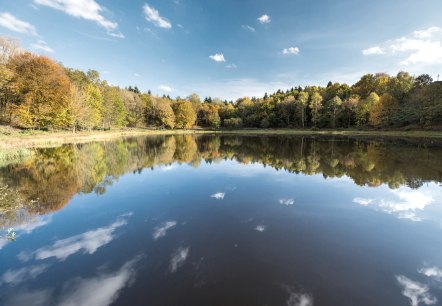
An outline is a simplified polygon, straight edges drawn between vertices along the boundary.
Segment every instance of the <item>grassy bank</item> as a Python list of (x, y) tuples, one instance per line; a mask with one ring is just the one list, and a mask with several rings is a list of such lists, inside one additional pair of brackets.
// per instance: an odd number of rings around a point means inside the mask
[(125, 137), (149, 135), (170, 134), (186, 134), (203, 133), (206, 131), (200, 130), (160, 130), (138, 129), (128, 129), (104, 131), (83, 131), (75, 133), (75, 134), (69, 131), (38, 131), (20, 130), (0, 127), (0, 150), (16, 148), (25, 148), (42, 147), (59, 146), (68, 143), (81, 143), (99, 141), (107, 141), (121, 137)]
[(415, 130), (411, 131), (395, 130), (313, 130), (287, 129), (249, 129), (227, 130), (204, 130), (200, 129), (184, 130), (161, 130), (139, 129), (129, 129), (105, 131), (82, 131), (74, 134), (68, 131), (34, 131), (13, 129), (9, 127), (0, 127), (0, 150), (20, 148), (59, 146), (68, 143), (81, 143), (99, 141), (108, 141), (116, 138), (123, 137), (150, 135), (181, 134), (208, 134), (206, 133), (245, 135), (320, 135), (353, 136), (370, 136), (403, 137), (442, 138), (442, 131), (433, 131)]

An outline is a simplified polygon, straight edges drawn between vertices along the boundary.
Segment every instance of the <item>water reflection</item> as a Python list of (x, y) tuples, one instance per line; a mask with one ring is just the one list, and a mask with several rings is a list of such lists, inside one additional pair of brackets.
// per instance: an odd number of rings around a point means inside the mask
[(183, 266), (189, 254), (189, 247), (179, 247), (173, 254), (170, 261), (169, 268), (170, 272), (173, 273), (177, 271), (181, 266)]
[(391, 199), (382, 198), (380, 199), (372, 198), (370, 199), (357, 197), (353, 199), (353, 202), (363, 206), (369, 206), (374, 207), (382, 211), (396, 216), (401, 219), (407, 219), (411, 221), (422, 221), (423, 219), (419, 215), (425, 208), (435, 202), (435, 200), (431, 194), (427, 194), (431, 191), (424, 192), (417, 190), (409, 190), (406, 188), (402, 187), (396, 190), (391, 190)]
[(40, 265), (36, 265), (25, 267), (15, 270), (8, 270), (2, 275), (0, 285), (4, 283), (4, 284), (15, 285), (31, 280), (35, 278), (39, 275), (45, 272), (50, 265), (44, 264)]
[(159, 226), (154, 229), (153, 237), (155, 241), (156, 240), (165, 236), (168, 230), (176, 226), (177, 222), (175, 221), (168, 221)]
[[(5, 227), (30, 222), (22, 211), (8, 208), (22, 207), (24, 202), (28, 213), (44, 214), (63, 208), (76, 193), (90, 193), (103, 194), (110, 185), (122, 175), (128, 172), (138, 172), (145, 168), (159, 167), (163, 171), (173, 170), (175, 162), (187, 163), (197, 168), (202, 162), (215, 163), (225, 160), (234, 160), (243, 164), (256, 163), (276, 169), (308, 175), (322, 174), (326, 178), (349, 176), (357, 185), (374, 187), (386, 184), (391, 188), (406, 186), (415, 189), (430, 181), (442, 182), (442, 144), (433, 140), (416, 142), (402, 140), (388, 141), (365, 140), (346, 138), (298, 137), (275, 137), (199, 136), (179, 135), (136, 138), (112, 142), (71, 145), (56, 148), (38, 149), (29, 154), (26, 161), (18, 164), (8, 164), (0, 169), (0, 187), (8, 186), (8, 190), (17, 194), (7, 200), (3, 200), (0, 226)], [(403, 210), (402, 217), (414, 219), (413, 211), (431, 203), (430, 199), (425, 196), (409, 204), (408, 196), (418, 196), (418, 193), (408, 194), (398, 191), (397, 195), (402, 202), (398, 204), (391, 202), (374, 204), (389, 212)], [(247, 176), (253, 174), (253, 167), (246, 171), (239, 167), (237, 172)], [(217, 192), (211, 195), (216, 199), (223, 199), (226, 192)], [(291, 203), (291, 199), (281, 199), (287, 203)], [(225, 170), (232, 171), (235, 167), (230, 167)], [(363, 201), (373, 201), (373, 199), (363, 199)], [(405, 205), (409, 208), (400, 208)]]
[(51, 246), (40, 248), (35, 252), (35, 259), (41, 260), (53, 257), (62, 261), (74, 254), (81, 251), (85, 254), (92, 254), (95, 252), (101, 247), (111, 242), (115, 237), (114, 233), (118, 228), (127, 224), (126, 220), (120, 219), (108, 226), (89, 231), (84, 233), (60, 240), (58, 240)]
[[(131, 284), (136, 276), (136, 265), (143, 256), (138, 256), (128, 261), (118, 270), (114, 272), (106, 272), (98, 271), (95, 277), (85, 278), (78, 277), (66, 281), (62, 286), (61, 292), (56, 292), (53, 288), (34, 290), (30, 290), (26, 288), (22, 288), (20, 294), (11, 293), (7, 296), (5, 305), (19, 306), (24, 305), (59, 305), (106, 306), (111, 304), (116, 300), (123, 289)], [(3, 275), (3, 280), (6, 278), (14, 284), (33, 278), (45, 271), (49, 265), (41, 265), (22, 269), (18, 271), (8, 271), (6, 275)]]
[(409, 298), (412, 306), (418, 306), (419, 304), (432, 305), (436, 304), (438, 300), (429, 292), (430, 290), (428, 286), (419, 282), (410, 279), (403, 275), (396, 276), (398, 282), (403, 288), (402, 294), (406, 297)]
[(437, 305), (442, 300), (442, 187), (442, 144), (432, 140), (384, 140), (351, 138), (202, 136), (169, 136), (131, 138), (112, 142), (70, 145), (61, 147), (31, 150), (16, 163), (9, 162), (0, 169), (1, 202), (0, 209), (0, 227), (15, 227), (17, 242), (0, 241), (0, 293), (0, 305), (269, 305)]

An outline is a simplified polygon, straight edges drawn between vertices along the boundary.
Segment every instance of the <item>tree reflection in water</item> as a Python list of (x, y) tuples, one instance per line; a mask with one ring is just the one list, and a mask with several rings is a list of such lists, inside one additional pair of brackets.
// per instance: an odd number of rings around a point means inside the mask
[(391, 189), (406, 185), (415, 189), (430, 181), (442, 182), (442, 142), (431, 140), (381, 139), (366, 139), (346, 137), (252, 136), (169, 135), (164, 136), (129, 138), (111, 142), (66, 145), (54, 148), (35, 149), (18, 163), (9, 163), (0, 168), (0, 186), (3, 193), (0, 214), (0, 226), (5, 227), (20, 224), (38, 215), (56, 211), (64, 207), (76, 193), (90, 193), (103, 194), (112, 183), (125, 173), (142, 171), (142, 169), (168, 166), (176, 162), (189, 164), (196, 168), (203, 162), (210, 163), (225, 160), (233, 160), (242, 164), (259, 163), (280, 170), (308, 175), (321, 174), (326, 178), (347, 176), (353, 180), (355, 184), (375, 187), (386, 183)]

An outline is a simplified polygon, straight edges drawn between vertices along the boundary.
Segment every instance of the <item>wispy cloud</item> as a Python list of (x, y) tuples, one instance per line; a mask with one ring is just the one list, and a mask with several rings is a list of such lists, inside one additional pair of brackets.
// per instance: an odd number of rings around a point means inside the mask
[(189, 254), (189, 247), (184, 248), (180, 247), (172, 254), (170, 262), (169, 267), (170, 272), (174, 273), (175, 272), (184, 264)]
[(224, 62), (226, 61), (224, 55), (221, 53), (217, 53), (213, 55), (211, 55), (208, 57), (214, 61), (219, 62)]
[(435, 33), (441, 32), (442, 30), (441, 28), (437, 27), (429, 27), (431, 28), (426, 28), (428, 29), (414, 31), (413, 34), (415, 37), (423, 39), (425, 38), (429, 38)]
[(109, 35), (116, 38), (125, 38), (125, 35), (120, 32), (108, 32), (108, 36)]
[(25, 267), (15, 270), (8, 270), (1, 276), (0, 280), (0, 284), (4, 283), (12, 285), (16, 285), (27, 281), (35, 278), (39, 275), (45, 272), (49, 266), (49, 265), (44, 264), (42, 265), (35, 265), (27, 267)]
[(250, 31), (251, 32), (256, 32), (255, 28), (249, 25), (242, 25), (241, 27), (246, 30)]
[(419, 282), (410, 279), (403, 275), (397, 275), (396, 278), (398, 282), (403, 288), (402, 293), (404, 296), (410, 299), (410, 304), (413, 306), (417, 306), (421, 303), (427, 305), (433, 305), (437, 303), (437, 298), (430, 294), (428, 286)]
[(36, 43), (32, 43), (30, 46), (32, 49), (37, 50), (43, 51), (47, 53), (54, 53), (55, 51), (47, 45), (45, 41), (43, 40), (38, 40)]
[(370, 199), (357, 197), (353, 199), (353, 202), (363, 206), (373, 206), (387, 213), (395, 215), (401, 219), (407, 219), (413, 221), (423, 221), (416, 213), (423, 210), (429, 205), (434, 202), (434, 198), (420, 191), (412, 190), (407, 190), (403, 188), (401, 189), (391, 191), (396, 199), (392, 200), (388, 199)]
[(361, 51), (365, 55), (395, 55), (401, 57), (399, 64), (401, 65), (408, 66), (416, 64), (420, 64), (429, 65), (442, 63), (442, 29), (438, 27), (431, 27), (423, 30), (416, 30), (410, 35), (387, 41), (381, 46), (375, 46)]
[(159, 89), (163, 91), (170, 92), (174, 91), (175, 90), (171, 87), (167, 85), (161, 85), (160, 84)]
[(373, 47), (362, 50), (363, 55), (377, 55), (384, 54), (384, 52), (382, 48), (378, 46), (374, 46), (376, 47)]
[(127, 220), (120, 219), (111, 224), (111, 225), (93, 230), (61, 240), (56, 241), (52, 246), (40, 248), (35, 253), (35, 258), (40, 260), (52, 257), (54, 257), (60, 260), (64, 260), (68, 257), (78, 252), (82, 251), (88, 254), (93, 254), (99, 248), (111, 242), (115, 238), (114, 234), (115, 230), (127, 224)]
[(284, 48), (282, 52), (285, 55), (298, 55), (300, 53), (300, 49), (297, 47), (291, 47), (287, 48)]
[(232, 63), (233, 64), (229, 64), (225, 66), (226, 68), (231, 69), (236, 69), (237, 67), (237, 65), (236, 65)]
[(169, 20), (161, 16), (160, 17), (159, 11), (152, 7), (147, 4), (144, 4), (143, 9), (144, 14), (146, 19), (152, 23), (156, 26), (161, 28), (168, 29), (172, 28), (172, 24), (169, 21)]
[(35, 27), (29, 23), (25, 21), (19, 19), (7, 12), (2, 12), (4, 13), (0, 13), (0, 26), (1, 26), (15, 32), (37, 35), (37, 33)]
[(369, 199), (357, 197), (353, 199), (353, 202), (360, 205), (365, 206), (367, 206), (374, 201), (373, 199)]
[[(86, 278), (77, 277), (69, 280), (61, 284), (61, 289), (59, 293), (52, 289), (31, 290), (20, 288), (20, 295), (13, 292), (10, 296), (6, 296), (7, 305), (15, 306), (16, 305), (52, 305), (69, 306), (73, 305), (94, 306), (107, 306), (112, 304), (118, 297), (123, 289), (130, 286), (133, 282), (136, 276), (136, 264), (144, 257), (140, 255), (128, 261), (118, 270), (114, 272), (99, 272), (97, 276)], [(44, 265), (39, 268), (33, 267), (32, 269), (17, 273), (23, 277), (30, 277), (45, 270)]]
[(214, 198), (218, 200), (220, 200), (224, 199), (225, 195), (225, 193), (224, 192), (220, 192), (218, 193), (213, 194), (209, 197)]
[(154, 229), (153, 236), (154, 240), (156, 240), (165, 236), (168, 230), (176, 226), (177, 222), (175, 221), (167, 221), (162, 224)]
[(122, 289), (130, 285), (136, 274), (136, 270), (135, 266), (141, 257), (139, 256), (134, 259), (125, 263), (117, 272), (107, 274), (103, 274), (95, 277), (85, 279), (81, 278), (75, 279), (69, 283), (69, 285), (64, 287), (65, 291), (62, 295), (58, 304), (62, 306), (74, 305), (95, 306), (106, 306), (112, 304), (118, 297)]
[(109, 35), (115, 37), (124, 38), (124, 35), (117, 31), (118, 27), (118, 23), (111, 21), (102, 15), (104, 8), (94, 0), (82, 0), (78, 1), (66, 0), (34, 0), (34, 3), (38, 5), (45, 6), (61, 11), (69, 15), (74, 17), (96, 22), (99, 26), (107, 30)]
[(17, 231), (22, 231), (27, 234), (31, 233), (31, 232), (40, 227), (44, 226), (48, 224), (52, 221), (52, 219), (51, 215), (47, 215), (45, 216), (40, 216), (32, 219), (23, 224), (22, 224), (13, 228)]
[(419, 273), (424, 274), (424, 275), (437, 281), (441, 281), (442, 279), (442, 269), (438, 267), (434, 266), (427, 266), (429, 267), (425, 267), (418, 270)]
[(267, 24), (271, 22), (270, 16), (266, 14), (263, 14), (263, 15), (257, 18), (260, 23), (263, 24)]

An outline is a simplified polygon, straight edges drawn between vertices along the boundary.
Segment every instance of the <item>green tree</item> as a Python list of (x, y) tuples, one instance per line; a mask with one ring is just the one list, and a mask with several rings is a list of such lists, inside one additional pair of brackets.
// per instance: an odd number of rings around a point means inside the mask
[(369, 123), (370, 119), (370, 115), (373, 107), (375, 105), (379, 102), (379, 97), (376, 93), (372, 92), (366, 99), (359, 102), (356, 109), (356, 122), (358, 126), (361, 126), (366, 124)]
[(103, 127), (110, 129), (111, 127), (115, 127), (120, 128), (126, 125), (127, 121), (126, 120), (127, 115), (120, 92), (119, 87), (109, 86), (106, 84), (102, 84), (103, 100), (104, 98), (103, 107), (103, 114), (102, 118), (103, 122)]
[(316, 92), (311, 96), (310, 103), (310, 107), (312, 114), (312, 116), (313, 126), (316, 127), (319, 117), (320, 113), (320, 111), (322, 108), (323, 107), (322, 104), (323, 99), (321, 95), (317, 92)]
[(393, 116), (398, 112), (399, 108), (399, 103), (396, 98), (395, 98), (389, 94), (385, 94), (380, 97), (379, 102), (373, 105), (370, 116), (370, 123), (374, 126), (386, 126), (394, 124)]
[(304, 129), (305, 125), (305, 120), (306, 116), (305, 114), (309, 96), (308, 92), (300, 92), (297, 97), (296, 102), (300, 110), (301, 114), (301, 120), (302, 126)]
[(332, 128), (335, 128), (336, 124), (336, 116), (339, 111), (342, 104), (342, 101), (337, 95), (330, 100), (329, 99), (328, 104), (332, 114)]

